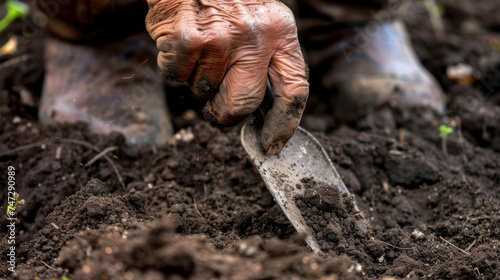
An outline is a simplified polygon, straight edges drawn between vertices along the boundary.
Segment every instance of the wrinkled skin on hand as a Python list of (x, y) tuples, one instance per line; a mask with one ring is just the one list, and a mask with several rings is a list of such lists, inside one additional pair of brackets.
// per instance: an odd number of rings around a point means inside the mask
[(149, 10), (146, 20), (147, 29), (159, 48), (158, 64), (166, 78), (180, 82), (188, 81), (195, 95), (208, 100), (203, 110), (205, 118), (220, 125), (229, 125), (237, 123), (258, 109), (264, 97), (268, 76), (275, 96), (274, 105), (265, 118), (262, 134), (262, 143), (266, 152), (271, 155), (278, 154), (286, 143), (293, 135), (299, 123), (307, 100), (309, 89), (306, 67), (297, 37), (297, 31), (293, 14), (285, 5), (273, 0), (255, 0), (251, 1), (239, 0), (148, 0)]

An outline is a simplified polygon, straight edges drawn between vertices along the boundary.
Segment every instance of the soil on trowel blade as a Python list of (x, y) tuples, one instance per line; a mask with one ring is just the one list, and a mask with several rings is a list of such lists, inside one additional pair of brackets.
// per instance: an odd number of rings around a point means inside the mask
[(327, 253), (342, 254), (349, 250), (350, 245), (356, 246), (353, 241), (355, 237), (362, 237), (367, 234), (368, 226), (360, 212), (355, 209), (355, 198), (351, 195), (342, 195), (337, 187), (315, 182), (311, 179), (307, 180), (303, 180), (305, 189), (304, 195), (295, 196), (295, 201), (303, 216), (307, 224), (312, 230), (323, 252)]

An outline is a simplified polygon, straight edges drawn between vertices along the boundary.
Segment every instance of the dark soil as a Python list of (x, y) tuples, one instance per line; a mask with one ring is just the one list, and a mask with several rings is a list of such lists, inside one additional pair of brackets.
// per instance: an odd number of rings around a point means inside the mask
[[(500, 279), (500, 88), (499, 84), (500, 54), (495, 40), (500, 41), (500, 20), (481, 15), (498, 13), (498, 1), (473, 1), (457, 1), (442, 0), (447, 36), (437, 41), (431, 28), (423, 27), (415, 18), (427, 22), (426, 15), (415, 13), (406, 17), (417, 53), (446, 90), (448, 113), (445, 119), (425, 110), (402, 110), (390, 107), (370, 114), (355, 123), (332, 130), (330, 115), (315, 109), (314, 97), (308, 105), (310, 112), (303, 118), (303, 126), (312, 131), (325, 148), (370, 226), (353, 209), (353, 197), (340, 195), (333, 186), (317, 185), (297, 200), (318, 236), (325, 254), (313, 255), (276, 204), (241, 146), (238, 128), (218, 129), (192, 116), (192, 112), (179, 112), (174, 109), (176, 127), (185, 129), (182, 135), (194, 135), (194, 139), (178, 137), (162, 148), (145, 147), (135, 150), (124, 149), (122, 135), (112, 134), (104, 137), (91, 133), (84, 124), (53, 126), (44, 126), (36, 123), (36, 112), (43, 72), (42, 47), (43, 31), (22, 41), (18, 53), (0, 57), (0, 64), (23, 54), (31, 54), (32, 62), (13, 65), (1, 70), (0, 109), (0, 183), (6, 186), (8, 165), (16, 167), (16, 190), (26, 202), (17, 211), (16, 274), (7, 272), (7, 239), (0, 240), (0, 279), (59, 279), (64, 276), (74, 279), (379, 279), (390, 276), (399, 279)], [(469, 63), (476, 72), (470, 83), (448, 80), (445, 69), (460, 62)], [(456, 131), (447, 138), (448, 157), (442, 152), (438, 126), (443, 123), (454, 125)], [(89, 166), (88, 162), (101, 151), (113, 145), (119, 148), (107, 154), (119, 171), (119, 176), (103, 156)], [(6, 187), (0, 193), (0, 212), (5, 214), (7, 199)], [(23, 22), (10, 26), (9, 32), (22, 36)], [(7, 235), (7, 220), (1, 218), (1, 236)], [(123, 178), (125, 190), (117, 177)]]

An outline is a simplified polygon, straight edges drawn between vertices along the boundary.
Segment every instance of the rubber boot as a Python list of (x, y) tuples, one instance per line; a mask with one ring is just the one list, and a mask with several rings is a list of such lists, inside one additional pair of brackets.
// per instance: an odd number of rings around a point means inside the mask
[(99, 45), (88, 45), (74, 44), (51, 37), (46, 39), (45, 52), (45, 77), (39, 113), (39, 119), (43, 124), (66, 123), (73, 123), (79, 121), (87, 122), (92, 130), (98, 133), (106, 134), (115, 131), (122, 133), (125, 137), (127, 146), (136, 146), (147, 144), (160, 146), (166, 143), (173, 133), (172, 125), (167, 110), (164, 89), (161, 76), (156, 73), (155, 66), (156, 56), (154, 43), (146, 33), (140, 33), (118, 41), (114, 41)]
[(311, 74), (314, 83), (320, 84), (323, 90), (331, 94), (335, 118), (343, 122), (354, 121), (367, 112), (387, 104), (405, 109), (415, 107), (426, 107), (440, 114), (444, 113), (444, 99), (443, 92), (433, 76), (424, 68), (418, 59), (409, 41), (407, 33), (402, 23), (398, 21), (391, 21), (367, 28), (363, 25), (336, 30), (338, 35), (333, 44), (316, 49), (308, 48), (308, 59), (314, 64)]

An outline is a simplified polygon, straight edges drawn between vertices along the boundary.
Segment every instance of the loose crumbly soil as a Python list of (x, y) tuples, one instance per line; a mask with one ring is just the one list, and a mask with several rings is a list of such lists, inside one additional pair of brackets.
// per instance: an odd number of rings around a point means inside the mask
[[(426, 110), (403, 110), (391, 107), (372, 113), (355, 123), (333, 129), (331, 118), (312, 97), (302, 124), (313, 133), (324, 146), (369, 225), (353, 209), (353, 197), (340, 195), (333, 186), (319, 185), (308, 189), (305, 195), (297, 200), (318, 236), (325, 254), (315, 255), (305, 245), (304, 238), (296, 233), (273, 199), (241, 146), (238, 127), (226, 129), (215, 128), (193, 116), (192, 111), (182, 113), (177, 106), (182, 99), (172, 101), (175, 126), (186, 128), (184, 136), (193, 134), (195, 138), (181, 137), (160, 148), (144, 147), (134, 150), (124, 149), (122, 135), (112, 134), (104, 137), (91, 133), (83, 123), (72, 125), (46, 126), (36, 123), (36, 112), (43, 72), (41, 56), (43, 33), (21, 42), (18, 54), (0, 56), (0, 64), (24, 54), (30, 54), (30, 62), (17, 64), (1, 70), (0, 109), (0, 183), (6, 186), (8, 166), (16, 167), (16, 190), (26, 202), (17, 213), (16, 274), (7, 273), (6, 255), (8, 251), (6, 219), (1, 219), (0, 279), (59, 279), (64, 276), (74, 279), (379, 279), (390, 276), (399, 279), (500, 279), (500, 106), (499, 67), (500, 22), (480, 13), (495, 13), (489, 1), (460, 2), (443, 0), (437, 2), (444, 5), (446, 34), (442, 40), (436, 40), (432, 31), (408, 16), (407, 21), (417, 53), (443, 86), (447, 95), (448, 115), (443, 119)], [(472, 84), (454, 82), (446, 77), (446, 68), (461, 62), (468, 62), (476, 71)], [(442, 153), (438, 127), (442, 123), (455, 124), (455, 131), (447, 140), (448, 156)], [(101, 151), (114, 146), (119, 148), (107, 154), (116, 166), (124, 184), (124, 189), (112, 165), (103, 156), (89, 166), (88, 162)], [(7, 195), (5, 186), (0, 194), (0, 213), (6, 212)], [(10, 26), (9, 32), (22, 35), (23, 23)], [(426, 14), (414, 14), (422, 20)]]

